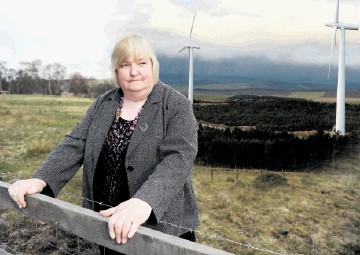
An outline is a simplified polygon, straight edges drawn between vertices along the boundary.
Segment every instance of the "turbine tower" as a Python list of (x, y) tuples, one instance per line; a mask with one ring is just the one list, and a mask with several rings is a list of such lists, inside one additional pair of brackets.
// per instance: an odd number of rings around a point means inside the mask
[(337, 0), (335, 18), (334, 22), (326, 24), (326, 26), (333, 28), (333, 32), (329, 65), (329, 71), (328, 76), (329, 78), (333, 46), (336, 45), (336, 35), (338, 28), (341, 33), (341, 38), (339, 48), (339, 53), (338, 76), (337, 92), (336, 111), (336, 122), (335, 131), (341, 135), (345, 135), (345, 30), (358, 30), (360, 25), (354, 24), (343, 23), (339, 22), (339, 0)]
[(190, 34), (188, 44), (189, 45), (185, 45), (179, 52), (179, 53), (186, 49), (188, 49), (189, 55), (189, 81), (188, 94), (188, 98), (192, 105), (193, 101), (193, 49), (200, 49), (200, 47), (199, 46), (195, 46), (191, 44), (191, 39), (193, 27), (196, 16), (196, 11), (195, 13), (191, 27)]

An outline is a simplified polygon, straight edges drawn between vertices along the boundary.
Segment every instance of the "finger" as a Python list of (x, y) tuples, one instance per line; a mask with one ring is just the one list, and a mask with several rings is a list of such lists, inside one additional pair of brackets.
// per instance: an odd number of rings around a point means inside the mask
[(119, 244), (123, 243), (122, 242), (122, 235), (123, 221), (120, 219), (119, 219), (114, 226), (114, 229), (116, 238), (116, 242)]
[(118, 207), (113, 207), (111, 208), (106, 210), (102, 210), (99, 212), (101, 216), (108, 217), (112, 215), (116, 212), (117, 208)]
[[(121, 223), (120, 219), (121, 221), (120, 217), (119, 219), (117, 214), (115, 214), (111, 216), (108, 221), (108, 227), (110, 238), (113, 239), (117, 238), (117, 242), (120, 243), (120, 239), (122, 221)], [(118, 232), (117, 233), (117, 228), (119, 228), (120, 226), (120, 231)]]
[(17, 204), (20, 209), (24, 208), (25, 206), (26, 208), (26, 203), (24, 199), (20, 199), (22, 198), (15, 195), (14, 195), (12, 196), (11, 197), (16, 204)]
[(115, 230), (115, 226), (113, 222), (110, 222), (110, 219), (108, 222), (108, 229), (110, 238), (113, 240), (116, 238)]
[(122, 227), (121, 236), (121, 240), (122, 244), (125, 244), (127, 241), (128, 236), (130, 228), (131, 228), (132, 223), (130, 221), (126, 221), (123, 225)]
[(18, 204), (20, 209), (25, 208), (27, 205), (25, 199), (25, 195), (21, 194), (18, 194), (17, 197), (17, 204)]
[(114, 240), (116, 236), (114, 231), (109, 231), (110, 238), (113, 240)]
[(141, 224), (135, 223), (137, 222), (132, 222), (131, 227), (128, 233), (128, 237), (127, 235), (128, 238), (132, 238), (137, 231), (137, 230), (140, 225)]
[(37, 189), (31, 186), (26, 189), (20, 186), (17, 191), (17, 200), (21, 207), (21, 208), (25, 208), (27, 205), (25, 198), (26, 195), (31, 195), (37, 193)]
[(26, 207), (26, 204), (24, 196), (25, 195), (23, 191), (21, 191), (21, 184), (18, 183), (20, 182), (15, 182), (9, 189), (9, 194), (12, 199), (16, 202), (20, 209)]
[[(108, 226), (109, 234), (110, 238), (113, 240), (115, 239), (115, 235), (114, 224), (115, 223), (114, 218), (110, 218), (108, 222)], [(106, 210), (103, 210), (99, 212), (101, 216), (108, 217), (113, 215), (116, 211), (116, 207), (112, 208)]]

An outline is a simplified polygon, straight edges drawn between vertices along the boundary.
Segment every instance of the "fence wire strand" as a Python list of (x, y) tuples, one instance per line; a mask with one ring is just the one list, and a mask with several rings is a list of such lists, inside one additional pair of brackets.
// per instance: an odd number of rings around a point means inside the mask
[[(213, 234), (206, 233), (201, 231), (176, 225), (176, 224), (166, 222), (162, 221), (159, 221), (159, 223), (173, 226), (174, 227), (182, 229), (189, 231), (193, 231), (195, 233), (212, 239), (221, 241), (229, 243), (251, 249), (271, 254), (278, 255), (286, 255), (286, 253), (281, 253), (269, 250), (270, 249), (259, 248), (252, 245), (243, 243), (226, 238)], [(103, 205), (110, 208), (114, 207), (109, 205), (102, 203), (104, 202), (95, 201), (85, 197), (76, 195), (63, 189), (60, 193), (61, 193), (67, 196), (82, 200), (85, 200), (89, 202), (96, 203), (100, 205)], [(14, 182), (20, 179), (15, 176), (6, 174), (7, 173), (1, 173), (2, 178), (3, 177), (8, 177)]]

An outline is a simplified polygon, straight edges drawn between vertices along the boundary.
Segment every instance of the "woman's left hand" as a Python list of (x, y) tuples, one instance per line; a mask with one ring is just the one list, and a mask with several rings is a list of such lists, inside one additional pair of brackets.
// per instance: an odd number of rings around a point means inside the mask
[(136, 232), (139, 226), (145, 222), (149, 217), (151, 213), (152, 209), (150, 205), (146, 202), (140, 199), (136, 198), (132, 198), (122, 203), (121, 203), (116, 207), (111, 208), (107, 210), (100, 211), (100, 215), (107, 217), (110, 217), (108, 221), (109, 234), (112, 239), (116, 238), (116, 242), (120, 244), (120, 243), (125, 244), (128, 238), (131, 238)]

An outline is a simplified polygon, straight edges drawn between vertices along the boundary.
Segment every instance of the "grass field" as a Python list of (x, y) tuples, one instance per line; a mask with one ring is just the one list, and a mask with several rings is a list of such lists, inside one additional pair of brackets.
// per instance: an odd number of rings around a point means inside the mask
[[(327, 103), (336, 103), (336, 92), (334, 95), (330, 94), (325, 91), (303, 91), (301, 92), (294, 92), (290, 93), (287, 97), (290, 98), (294, 98), (310, 100)], [(358, 104), (360, 103), (360, 99), (358, 93), (354, 93), (350, 91), (349, 93), (349, 90), (347, 95), (346, 93), (346, 97), (345, 99), (347, 104)]]
[[(326, 162), (321, 168), (310, 171), (275, 173), (276, 175), (265, 170), (229, 169), (196, 166), (193, 176), (200, 212), (201, 222), (196, 234), (199, 242), (237, 254), (246, 255), (271, 253), (243, 246), (250, 244), (254, 247), (285, 254), (309, 254), (333, 255), (358, 254), (360, 239), (360, 149), (336, 161)], [(0, 172), (5, 181), (13, 182), (14, 178), (28, 178), (52, 149), (81, 117), (91, 103), (90, 99), (67, 97), (0, 95)], [(64, 189), (80, 197), (81, 170)], [(61, 192), (60, 199), (77, 204), (81, 201)], [(223, 240), (223, 238), (232, 240), (233, 242)]]
[(311, 100), (315, 100), (322, 97), (326, 92), (325, 91), (323, 92), (294, 92), (289, 94), (288, 97), (291, 98), (295, 98)]
[(223, 94), (203, 93), (196, 93), (195, 92), (194, 97), (195, 100), (217, 102), (222, 102), (226, 101), (229, 97), (234, 96), (230, 94)]
[[(234, 95), (229, 93), (227, 94), (215, 91), (209, 92), (196, 92), (195, 90), (193, 97), (194, 100), (206, 101), (217, 102), (223, 102), (225, 101), (230, 97)], [(181, 89), (179, 91), (186, 96), (187, 96), (187, 90)]]
[[(322, 102), (331, 103), (336, 103), (336, 98), (330, 97), (324, 97), (320, 98), (318, 98), (314, 101)], [(360, 104), (360, 98), (350, 98), (349, 97), (345, 98), (346, 105), (347, 104)]]

